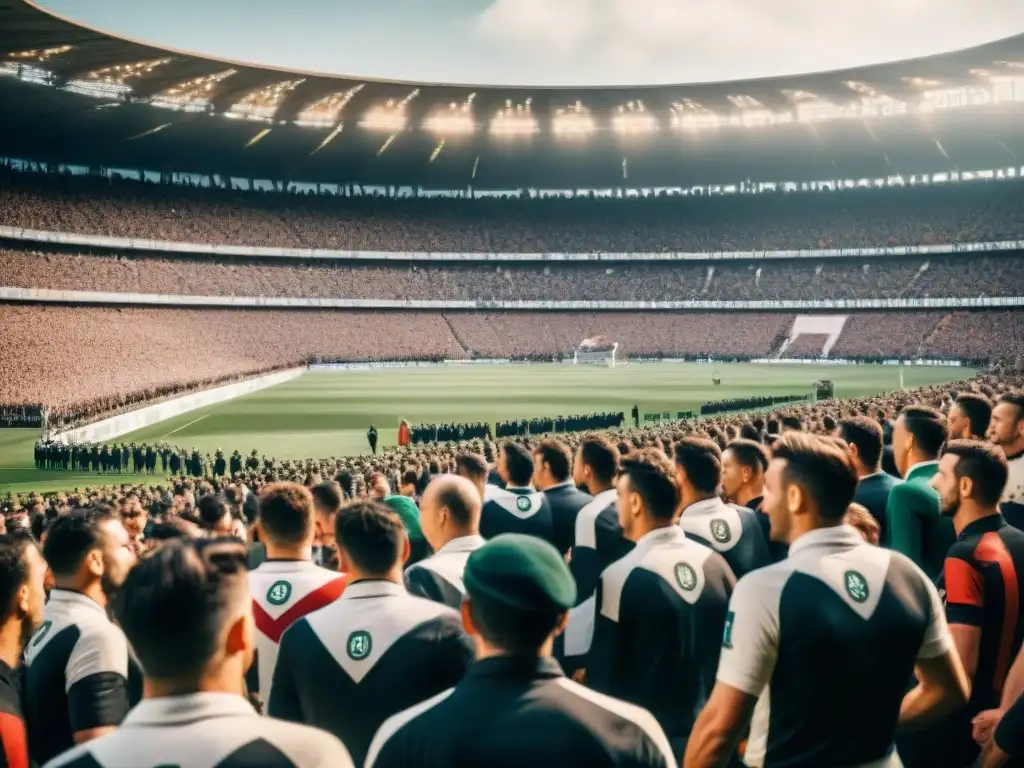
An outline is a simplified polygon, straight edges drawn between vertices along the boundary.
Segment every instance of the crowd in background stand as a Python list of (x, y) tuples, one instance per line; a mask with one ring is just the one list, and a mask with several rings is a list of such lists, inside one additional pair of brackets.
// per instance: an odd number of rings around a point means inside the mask
[(776, 194), (713, 196), (652, 196), (633, 198), (535, 198), (528, 195), (480, 199), (355, 197), (203, 188), (94, 177), (3, 171), (0, 199), (5, 224), (33, 229), (219, 244), (387, 251), (516, 252), (649, 252), (835, 248), (1014, 240), (1024, 232), (1024, 195), (1017, 181)]

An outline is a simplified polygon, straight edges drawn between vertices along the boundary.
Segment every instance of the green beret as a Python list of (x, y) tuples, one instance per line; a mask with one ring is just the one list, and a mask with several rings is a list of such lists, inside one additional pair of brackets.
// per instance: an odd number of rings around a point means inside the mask
[(469, 556), (464, 573), (464, 584), (470, 598), (490, 600), (518, 610), (544, 612), (560, 612), (572, 608), (575, 603), (577, 592), (573, 577), (557, 550), (548, 542), (533, 536), (518, 534), (505, 534), (495, 537)]

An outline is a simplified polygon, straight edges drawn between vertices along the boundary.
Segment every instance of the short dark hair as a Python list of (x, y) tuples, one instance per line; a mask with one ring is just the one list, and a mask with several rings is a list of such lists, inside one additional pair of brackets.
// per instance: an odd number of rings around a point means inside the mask
[(26, 583), (28, 576), (28, 565), (26, 559), (27, 548), (36, 546), (31, 537), (24, 534), (5, 534), (0, 537), (0, 618), (5, 618), (10, 615), (13, 600), (19, 589)]
[(419, 480), (419, 475), (415, 471), (407, 470), (402, 473), (399, 484), (416, 486)]
[(752, 441), (761, 444), (763, 440), (762, 430), (757, 427), (756, 424), (750, 422), (746, 422), (741, 425), (739, 434), (740, 438)]
[(103, 533), (100, 529), (101, 525), (116, 518), (108, 507), (103, 506), (76, 510), (55, 520), (48, 529), (43, 551), (43, 555), (55, 577), (68, 577), (76, 574), (88, 553), (96, 549), (103, 549), (105, 544)]
[(989, 425), (993, 405), (990, 399), (983, 395), (974, 393), (965, 393), (959, 395), (954, 402), (963, 412), (968, 420), (972, 436), (982, 438), (986, 435)]
[(540, 456), (543, 462), (547, 463), (554, 479), (559, 482), (563, 482), (570, 478), (572, 467), (572, 454), (566, 445), (559, 440), (552, 438), (542, 440), (535, 445), (533, 449), (534, 454)]
[(167, 541), (178, 539), (190, 539), (194, 538), (192, 532), (189, 528), (187, 522), (180, 518), (176, 517), (171, 517), (159, 522), (154, 523), (146, 534), (146, 540)]
[(486, 461), (481, 455), (474, 453), (460, 453), (455, 458), (455, 463), (457, 472), (468, 477), (479, 479), (488, 476), (488, 466)]
[(773, 446), (773, 458), (787, 461), (783, 482), (801, 487), (817, 506), (819, 514), (828, 521), (836, 522), (842, 519), (855, 494), (858, 478), (849, 456), (835, 444), (813, 435), (805, 433), (789, 432), (779, 438)]
[(200, 525), (206, 531), (214, 530), (216, 526), (226, 515), (230, 514), (230, 510), (225, 499), (218, 494), (210, 493), (200, 498), (197, 507)]
[(148, 677), (163, 680), (194, 680), (200, 676), (215, 653), (224, 622), (242, 605), (246, 594), (246, 547), (235, 539), (199, 539), (186, 541), (170, 541), (142, 559), (129, 573), (114, 602), (114, 613)]
[(326, 510), (328, 514), (337, 513), (344, 501), (344, 492), (341, 486), (338, 482), (331, 481), (318, 484), (312, 487), (310, 491), (316, 505)]
[(791, 414), (782, 416), (781, 421), (782, 427), (788, 430), (799, 431), (803, 429), (802, 421), (798, 416)]
[(676, 464), (686, 472), (688, 482), (698, 491), (704, 493), (714, 493), (720, 484), (722, 472), (721, 451), (716, 443), (708, 439), (689, 436), (681, 439), (674, 445), (674, 457)]
[(918, 447), (929, 456), (938, 456), (947, 435), (945, 420), (941, 413), (935, 409), (924, 405), (908, 405), (899, 414)]
[(475, 626), (485, 641), (490, 645), (512, 655), (523, 656), (534, 654), (541, 648), (557, 627), (564, 612), (530, 611), (515, 609), (496, 601), (484, 598), (474, 598), (469, 600), (469, 611)]
[(401, 518), (389, 506), (374, 500), (359, 500), (343, 506), (336, 519), (335, 526), (337, 545), (356, 566), (366, 574), (375, 575), (384, 575), (393, 569), (401, 557), (406, 536)]
[(882, 427), (876, 420), (866, 416), (856, 416), (844, 419), (840, 423), (840, 435), (848, 444), (856, 446), (860, 459), (866, 467), (877, 468), (880, 464), (883, 451), (884, 440)]
[(956, 479), (967, 477), (971, 479), (974, 487), (973, 497), (980, 504), (993, 507), (999, 503), (1008, 480), (1008, 464), (1003, 452), (992, 444), (978, 440), (954, 440), (945, 445), (943, 455), (950, 454), (959, 457), (955, 470)]
[(726, 451), (730, 451), (740, 465), (755, 470), (765, 471), (770, 461), (768, 450), (759, 442), (740, 438), (729, 443), (726, 447)]
[(529, 485), (532, 480), (534, 468), (533, 460), (529, 451), (522, 443), (509, 442), (502, 445), (502, 450), (505, 455), (505, 462), (509, 477), (509, 481), (513, 486), (522, 487)]
[(1018, 421), (1024, 417), (1024, 390), (1016, 390), (1018, 391), (1005, 392), (998, 398), (997, 403), (1008, 404), (1015, 406), (1018, 410)]
[(593, 435), (584, 437), (579, 447), (582, 464), (590, 468), (592, 473), (598, 480), (608, 484), (612, 483), (617, 473), (620, 456), (619, 450), (613, 444), (603, 437)]
[(305, 487), (296, 483), (281, 482), (271, 484), (263, 488), (259, 497), (259, 506), (258, 519), (263, 531), (272, 543), (283, 546), (294, 546), (305, 542), (313, 534), (314, 520), (313, 494)]
[(629, 477), (631, 487), (640, 495), (650, 514), (658, 519), (671, 519), (675, 514), (681, 500), (681, 493), (672, 465), (663, 452), (658, 449), (639, 449), (622, 458), (620, 465), (620, 475)]
[(822, 424), (825, 429), (829, 431), (833, 430), (837, 427), (837, 423), (835, 418), (831, 414), (826, 414), (822, 420)]

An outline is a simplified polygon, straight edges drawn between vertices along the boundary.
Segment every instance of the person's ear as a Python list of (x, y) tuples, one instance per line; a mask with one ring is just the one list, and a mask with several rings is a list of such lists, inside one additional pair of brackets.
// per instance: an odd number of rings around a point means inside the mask
[(473, 636), (479, 634), (472, 617), (469, 600), (463, 600), (460, 606), (460, 611), (463, 627), (468, 635)]
[(244, 612), (234, 618), (228, 627), (225, 638), (224, 649), (224, 655), (228, 658), (240, 654), (246, 655), (254, 646), (251, 624)]
[(28, 584), (22, 584), (19, 588), (16, 594), (16, 605), (20, 616), (28, 615), (30, 608), (30, 597)]
[(403, 537), (403, 544), (401, 558), (401, 562), (403, 566), (407, 563), (410, 557), (411, 553), (411, 546), (410, 541), (407, 535)]
[(565, 630), (567, 626), (569, 618), (569, 612), (567, 611), (562, 614), (554, 631), (554, 636), (556, 637), (562, 634)]
[(86, 555), (84, 562), (90, 574), (96, 577), (101, 577), (104, 572), (103, 555), (102, 550), (97, 548), (89, 551)]

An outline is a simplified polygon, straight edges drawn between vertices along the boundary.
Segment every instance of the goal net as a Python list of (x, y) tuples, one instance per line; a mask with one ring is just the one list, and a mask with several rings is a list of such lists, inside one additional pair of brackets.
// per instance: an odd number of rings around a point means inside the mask
[(589, 339), (585, 339), (573, 353), (573, 364), (604, 365), (608, 367), (615, 367), (617, 358), (618, 342), (612, 342), (604, 336), (598, 336)]

